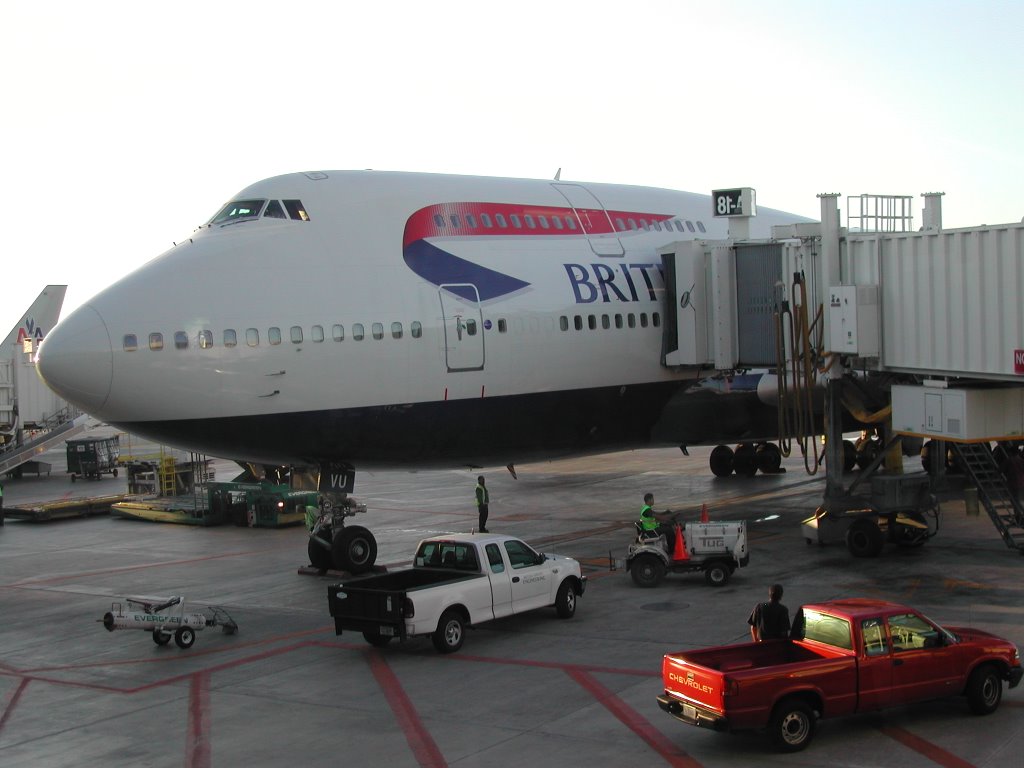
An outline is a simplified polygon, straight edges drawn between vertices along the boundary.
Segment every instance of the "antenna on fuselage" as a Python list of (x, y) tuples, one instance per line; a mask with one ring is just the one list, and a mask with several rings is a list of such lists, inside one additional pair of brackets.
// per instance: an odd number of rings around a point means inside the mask
[(561, 167), (559, 167), (554, 177), (554, 180), (559, 181), (560, 179)]

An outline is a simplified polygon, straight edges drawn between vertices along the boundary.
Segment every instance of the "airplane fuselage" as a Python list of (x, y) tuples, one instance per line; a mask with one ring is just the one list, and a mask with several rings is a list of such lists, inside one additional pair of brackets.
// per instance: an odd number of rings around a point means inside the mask
[[(641, 187), (377, 172), (289, 174), (259, 182), (240, 192), (224, 210), (186, 240), (106, 289), (59, 324), (42, 345), (38, 369), (53, 390), (98, 418), (132, 432), (208, 454), (270, 464), (307, 464), (339, 460), (358, 465), (489, 464), (651, 445), (651, 431), (668, 399), (697, 375), (695, 371), (669, 369), (661, 364), (665, 293), (658, 248), (681, 239), (726, 237), (725, 223), (712, 218), (709, 196)], [(770, 225), (801, 219), (761, 208), (752, 235), (767, 236)]]

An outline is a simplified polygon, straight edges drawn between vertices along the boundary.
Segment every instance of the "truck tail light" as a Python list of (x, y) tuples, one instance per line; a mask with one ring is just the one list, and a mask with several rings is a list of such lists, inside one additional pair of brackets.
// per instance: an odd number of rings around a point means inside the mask
[(739, 684), (736, 680), (727, 678), (724, 681), (722, 692), (723, 697), (734, 696), (739, 695)]
[(406, 597), (403, 603), (403, 618), (410, 619), (414, 617), (415, 611), (413, 602), (410, 598)]

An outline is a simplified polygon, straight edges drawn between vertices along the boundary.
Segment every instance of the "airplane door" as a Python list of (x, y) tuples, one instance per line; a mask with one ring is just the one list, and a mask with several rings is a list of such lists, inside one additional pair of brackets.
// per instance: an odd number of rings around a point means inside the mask
[(624, 256), (624, 250), (608, 214), (600, 200), (586, 188), (577, 184), (568, 184), (556, 183), (552, 185), (567, 201), (573, 209), (594, 253), (599, 256)]
[(448, 372), (483, 370), (484, 366), (484, 342), (482, 316), (477, 288), (472, 284), (446, 284), (440, 286), (439, 294), (443, 317), (445, 340), (445, 353)]

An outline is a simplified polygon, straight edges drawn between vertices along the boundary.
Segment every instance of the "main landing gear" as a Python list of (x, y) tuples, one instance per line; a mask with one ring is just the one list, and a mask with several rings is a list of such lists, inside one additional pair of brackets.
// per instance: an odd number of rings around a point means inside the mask
[(727, 477), (735, 471), (736, 475), (751, 477), (759, 470), (767, 475), (777, 473), (781, 470), (782, 455), (778, 446), (772, 443), (741, 443), (734, 449), (724, 445), (718, 445), (711, 452), (709, 462), (712, 473), (718, 477)]

